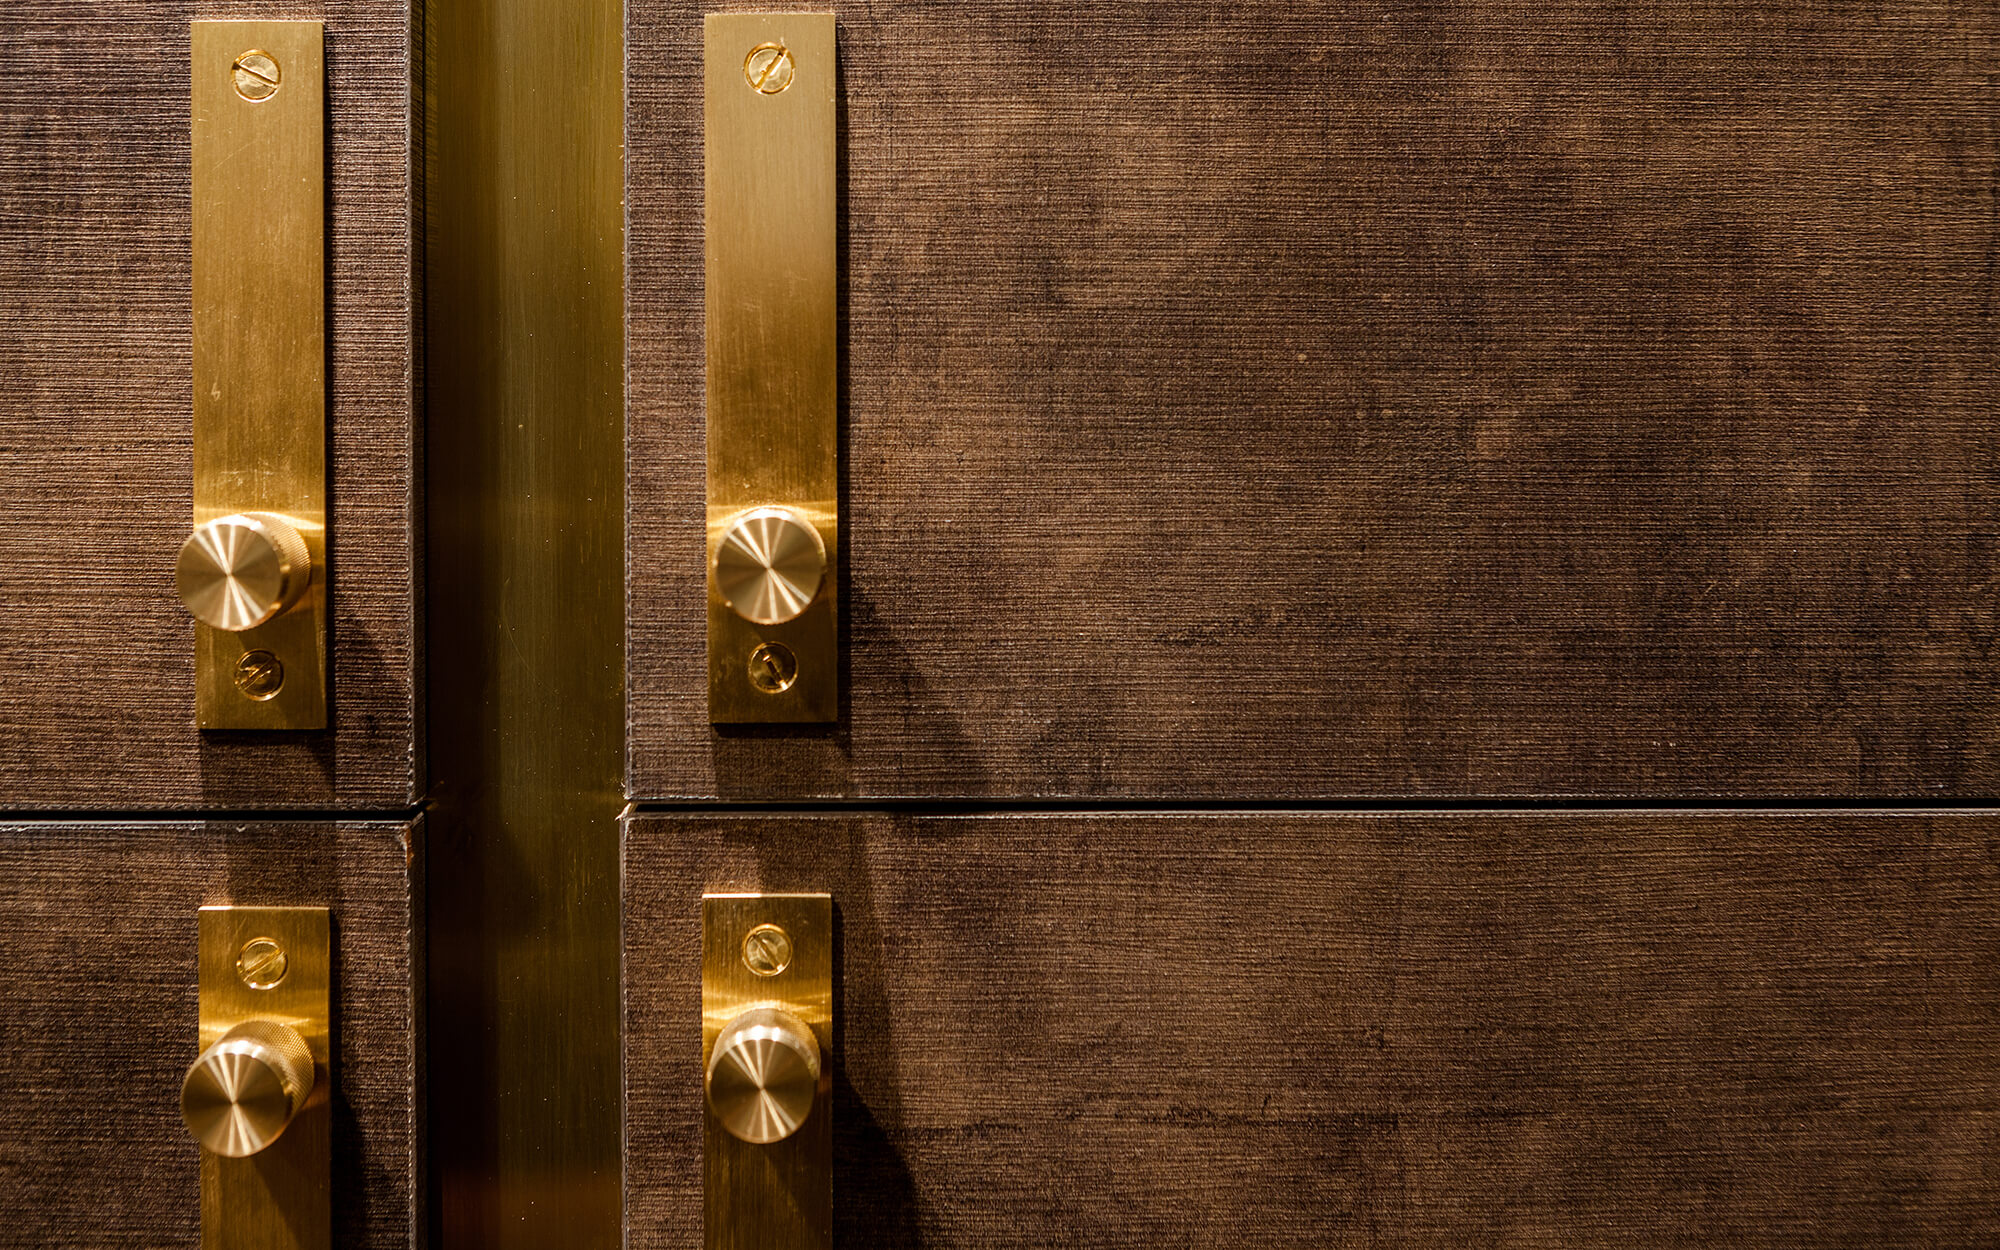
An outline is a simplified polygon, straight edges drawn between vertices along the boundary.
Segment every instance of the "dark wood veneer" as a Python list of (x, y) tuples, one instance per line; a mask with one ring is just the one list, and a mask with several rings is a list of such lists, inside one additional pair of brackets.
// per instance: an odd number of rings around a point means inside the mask
[(401, 0), (325, 0), (281, 15), (325, 18), (329, 143), (328, 299), (333, 729), (311, 734), (201, 734), (195, 729), (191, 620), (174, 597), (173, 558), (191, 526), (188, 20), (274, 16), (270, 4), (69, 0), (11, 6), (0, 26), (0, 740), (0, 809), (404, 808), (420, 790), (415, 639), (415, 254), (412, 6)]
[(334, 949), (333, 1245), (378, 1250), (423, 1245), (421, 826), (399, 823), (61, 823), (0, 825), (0, 1109), (0, 1246), (145, 1248), (200, 1245), (199, 1149), (179, 1120), (179, 1082), (197, 1053), (196, 911), (209, 904), (328, 906), (332, 913)]
[(625, 849), (626, 1207), (633, 1250), (701, 1245), (700, 896), (704, 890), (828, 890), (836, 904), (835, 1242), (874, 1247), (1493, 1245), (1980, 1246), (2000, 1236), (2000, 815), (1982, 814), (1601, 814), (1559, 815), (689, 816), (644, 814), (628, 822)]
[(841, 5), (847, 712), (828, 735), (711, 732), (704, 690), (700, 14), (715, 4), (638, 0), (628, 6), (630, 786), (636, 796), (904, 795), (1273, 798), (1328, 796), (1992, 796), (2000, 787), (1994, 552), (2000, 545), (2000, 346), (1993, 328), (1996, 8), (1979, 4), (1520, 5), (1046, 3)]

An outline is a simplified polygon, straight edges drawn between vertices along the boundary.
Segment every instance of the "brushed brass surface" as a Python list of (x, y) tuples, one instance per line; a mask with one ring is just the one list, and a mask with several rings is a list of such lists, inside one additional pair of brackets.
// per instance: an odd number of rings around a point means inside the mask
[(710, 1112), (732, 1136), (752, 1144), (771, 1144), (793, 1135), (808, 1118), (817, 1098), (823, 1058), (810, 1027), (788, 1012), (767, 1006), (741, 1012), (724, 1027), (711, 1049), (705, 1077), (705, 1091)]
[[(710, 13), (705, 20), (707, 491), (709, 594), (708, 629), (710, 720), (716, 723), (813, 723), (838, 717), (838, 596), (835, 20), (831, 13)], [(822, 588), (795, 613), (732, 610), (725, 546), (746, 521), (773, 507), (786, 510), (817, 531), (826, 571)], [(782, 643), (797, 661), (795, 681), (753, 682), (748, 657), (762, 642)]]
[(718, 543), (713, 574), (717, 591), (736, 614), (752, 624), (773, 625), (794, 619), (807, 610), (819, 591), (826, 574), (826, 550), (816, 528), (797, 514), (783, 508), (759, 508), (739, 516)]
[(623, 14), (618, 0), (431, 0), (425, 16), (426, 192), (426, 499), (429, 761), (434, 797), (428, 858), (429, 1122), (436, 1242), (447, 1250), (613, 1250), (621, 1245), (618, 868), (623, 751)]
[(176, 589), (184, 605), (197, 620), (216, 629), (237, 633), (262, 625), (301, 599), (310, 582), (311, 561), (302, 537), (284, 519), (268, 514), (233, 514), (200, 524), (182, 546), (176, 565)]
[[(326, 472), (324, 284), (325, 176), (322, 24), (318, 21), (199, 21), (191, 23), (193, 490), (195, 529), (236, 513), (272, 513), (294, 530), (305, 547), (309, 581), (291, 592), (292, 604), (236, 630), (200, 622), (195, 627), (197, 722), (202, 729), (318, 729), (326, 726)], [(277, 657), (285, 676), (281, 687), (266, 697), (251, 697), (234, 677), (242, 656), (260, 650)]]
[(289, 960), (282, 946), (272, 938), (260, 936), (245, 943), (238, 956), (237, 965), (238, 974), (251, 988), (268, 989), (279, 983), (289, 971)]
[(211, 1152), (233, 1158), (247, 1157), (270, 1146), (303, 1108), (316, 1082), (311, 1050), (295, 1029), (269, 1021), (251, 1020), (233, 1027), (222, 1039), (202, 1052), (184, 1079), (181, 1099), (182, 1119), (195, 1139)]
[[(832, 1245), (831, 1145), (833, 920), (830, 894), (719, 894), (703, 898), (702, 1071), (708, 1075), (710, 1113), (705, 1116), (705, 1246), (710, 1250), (800, 1250)], [(766, 974), (758, 970), (771, 947), (750, 937), (773, 925), (787, 938), (788, 960), (778, 972)], [(718, 1068), (727, 1073), (721, 1098), (716, 1093)], [(802, 1099), (801, 1081), (809, 1075), (812, 1097)], [(793, 1029), (809, 1029), (811, 1050)], [(761, 1066), (764, 1079), (740, 1079)]]
[[(200, 1056), (198, 1070), (238, 1041), (252, 1087), (245, 1091), (236, 1125), (246, 1135), (265, 1137), (262, 1147), (238, 1157), (200, 1150), (202, 1240), (205, 1250), (326, 1250), (330, 1247), (331, 959), (329, 911), (322, 907), (217, 907), (200, 909), (197, 960)], [(255, 1072), (262, 1065), (284, 1098), (286, 1081), (299, 1082), (285, 1039), (270, 1027), (241, 1030), (245, 1025), (280, 1026), (303, 1043), (313, 1072), (308, 1091), (284, 1122), (272, 1128), (271, 1088)], [(283, 954), (283, 974), (272, 981), (273, 967), (268, 955), (252, 963), (250, 976), (239, 965), (249, 950), (263, 951), (262, 942), (276, 946)]]

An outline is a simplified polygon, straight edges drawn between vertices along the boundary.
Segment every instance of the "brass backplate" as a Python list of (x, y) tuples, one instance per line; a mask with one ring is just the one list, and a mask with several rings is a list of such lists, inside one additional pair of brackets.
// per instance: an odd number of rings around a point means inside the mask
[[(703, 1002), (701, 1071), (705, 1074), (717, 1035), (737, 1015), (756, 1006), (786, 1010), (812, 1028), (822, 1053), (820, 1084), (811, 1112), (792, 1136), (770, 1145), (752, 1145), (733, 1136), (705, 1109), (705, 1245), (708, 1250), (820, 1250), (832, 1244), (831, 1101), (833, 1058), (833, 936), (831, 896), (824, 894), (708, 894), (703, 899)], [(792, 958), (776, 975), (758, 975), (746, 960), (745, 939), (760, 926), (776, 926), (788, 941)]]
[[(191, 23), (193, 524), (235, 513), (264, 511), (288, 519), (305, 540), (313, 572), (302, 601), (262, 626), (238, 634), (196, 623), (197, 724), (204, 729), (318, 729), (326, 726), (327, 591), (324, 288), (324, 111), (322, 22), (303, 21), (199, 21)], [(275, 695), (246, 680), (259, 699), (238, 686), (239, 665), (255, 652), (268, 652), (283, 668)]]
[[(705, 28), (707, 491), (708, 632), (711, 722), (828, 723), (839, 716), (837, 447), (835, 21), (832, 13), (731, 13), (707, 15)], [(733, 612), (717, 589), (714, 573), (717, 544), (737, 516), (763, 505), (790, 508), (816, 525), (827, 551), (827, 572), (818, 595), (800, 616), (777, 625), (755, 625)], [(751, 681), (752, 654), (765, 642), (783, 645), (797, 658), (797, 679), (770, 693)]]
[[(198, 943), (199, 1054), (236, 1025), (255, 1019), (288, 1025), (305, 1039), (315, 1064), (315, 1086), (309, 1101), (275, 1141), (254, 1156), (230, 1158), (201, 1150), (202, 1244), (206, 1250), (330, 1250), (331, 969), (330, 918), (327, 908), (214, 906), (200, 909)], [(265, 989), (254, 984), (272, 982), (274, 963), (243, 964), (246, 945), (269, 952), (262, 938), (283, 952), (283, 974)]]

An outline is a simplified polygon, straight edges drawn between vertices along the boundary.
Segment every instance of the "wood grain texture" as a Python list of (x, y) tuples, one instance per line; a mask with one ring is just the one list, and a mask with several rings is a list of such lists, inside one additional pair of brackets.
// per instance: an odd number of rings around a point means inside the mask
[(1496, 1245), (1987, 1246), (2000, 1233), (2000, 815), (1976, 814), (1603, 815), (1136, 815), (930, 818), (641, 816), (628, 823), (625, 851), (627, 1213), (633, 1250), (701, 1244), (700, 895), (705, 890), (831, 890), (836, 904), (835, 1241), (872, 1247)]
[(636, 0), (628, 6), (630, 786), (640, 796), (1466, 796), (1993, 795), (2000, 778), (1995, 576), (2000, 437), (1995, 364), (1996, 6), (1908, 0), (1862, 7), (1770, 0), (1708, 5), (1362, 3), (841, 5), (847, 709), (833, 734), (715, 734), (705, 722), (700, 12), (743, 5)]
[(193, 624), (174, 596), (173, 559), (191, 524), (191, 427), (188, 20), (274, 16), (269, 4), (60, 0), (10, 8), (0, 26), (0, 592), (0, 808), (405, 807), (419, 792), (414, 475), (415, 350), (411, 5), (393, 0), (332, 0), (284, 10), (284, 16), (324, 18), (329, 128), (328, 320), (332, 606), (332, 730), (315, 734), (198, 734), (194, 721)]
[(332, 910), (334, 953), (333, 1245), (382, 1249), (422, 1245), (424, 1197), (421, 1064), (420, 825), (380, 822), (339, 824), (88, 823), (0, 824), (0, 1119), (0, 1245), (24, 1247), (166, 1247), (199, 1245), (198, 1149), (179, 1120), (179, 1082), (197, 1053), (196, 912), (210, 904), (326, 906)]

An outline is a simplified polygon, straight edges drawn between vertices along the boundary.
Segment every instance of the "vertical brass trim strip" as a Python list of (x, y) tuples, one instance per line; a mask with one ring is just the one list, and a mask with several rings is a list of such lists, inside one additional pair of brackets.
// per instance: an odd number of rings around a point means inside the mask
[[(325, 124), (322, 23), (303, 21), (197, 21), (190, 24), (193, 446), (194, 526), (235, 513), (276, 514), (304, 540), (311, 574), (304, 601), (254, 629), (237, 632), (195, 624), (197, 723), (203, 729), (323, 729), (327, 723), (326, 361), (325, 338)], [(274, 658), (283, 681), (274, 694), (251, 697), (238, 687), (239, 663), (262, 652)]]
[(430, 0), (426, 19), (426, 547), (429, 758), (435, 804), (429, 846), (429, 1089), (435, 1243), (454, 1250), (609, 1249), (621, 1244), (618, 847), (623, 745), (623, 43), (619, 0)]

